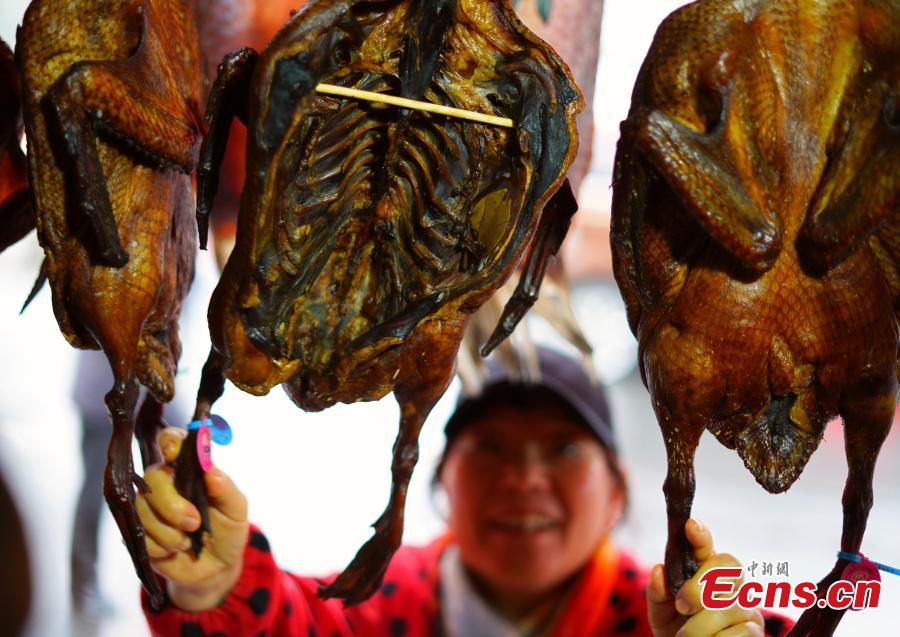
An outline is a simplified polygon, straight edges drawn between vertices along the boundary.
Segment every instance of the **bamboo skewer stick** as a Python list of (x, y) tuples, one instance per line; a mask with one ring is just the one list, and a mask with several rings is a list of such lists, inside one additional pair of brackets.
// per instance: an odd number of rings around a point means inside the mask
[(510, 128), (514, 127), (513, 121), (509, 118), (502, 117), (420, 101), (379, 93), (366, 91), (328, 84), (321, 83), (316, 86), (316, 92), (354, 98), (375, 102), (465, 119), (478, 122)]

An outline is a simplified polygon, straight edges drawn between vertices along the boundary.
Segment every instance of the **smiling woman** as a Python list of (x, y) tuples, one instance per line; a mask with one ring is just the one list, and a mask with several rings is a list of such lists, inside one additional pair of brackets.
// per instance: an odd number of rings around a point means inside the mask
[[(447, 427), (448, 444), (438, 475), (450, 501), (449, 527), (465, 569), (472, 584), (503, 616), (533, 627), (546, 626), (552, 620), (570, 588), (570, 581), (602, 546), (622, 512), (626, 498), (625, 483), (614, 449), (599, 442), (605, 438), (611, 441), (611, 432), (603, 419), (598, 418), (595, 432), (568, 402), (550, 388), (497, 383), (477, 399), (461, 405)], [(605, 408), (600, 392), (594, 402)], [(451, 624), (466, 614), (446, 618)], [(459, 629), (457, 634), (473, 634)]]

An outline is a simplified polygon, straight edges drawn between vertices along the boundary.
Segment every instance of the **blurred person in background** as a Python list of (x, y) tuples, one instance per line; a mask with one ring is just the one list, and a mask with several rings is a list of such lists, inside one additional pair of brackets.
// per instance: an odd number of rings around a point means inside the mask
[(83, 477), (76, 506), (70, 555), (71, 559), (71, 591), (73, 608), (77, 613), (93, 617), (101, 617), (113, 614), (114, 608), (110, 601), (101, 593), (98, 574), (98, 544), (101, 515), (104, 508), (103, 483), (107, 448), (111, 432), (111, 424), (104, 400), (104, 395), (113, 385), (113, 376), (103, 351), (85, 350), (79, 352), (73, 392), (73, 397), (82, 427), (81, 456), (83, 464)]
[[(147, 545), (155, 568), (165, 581), (168, 601), (161, 609), (150, 609), (144, 594), (144, 608), (152, 633), (161, 636), (201, 635), (372, 636), (565, 636), (632, 635), (666, 637), (785, 635), (791, 620), (734, 607), (723, 611), (705, 610), (700, 603), (699, 576), (711, 567), (738, 565), (734, 557), (714, 550), (710, 531), (691, 519), (686, 530), (701, 570), (673, 597), (666, 587), (661, 563), (646, 571), (609, 537), (626, 506), (627, 490), (603, 390), (592, 382), (578, 362), (548, 350), (539, 350), (540, 381), (525, 384), (511, 380), (503, 368), (494, 364), (480, 396), (463, 397), (445, 427), (447, 442), (434, 480), (448, 500), (447, 534), (425, 547), (402, 546), (394, 556), (378, 592), (367, 600), (345, 609), (340, 600), (320, 600), (315, 593), (324, 580), (290, 574), (278, 569), (265, 535), (247, 522), (247, 501), (228, 476), (216, 467), (206, 474), (212, 530), (199, 559), (192, 558), (186, 533), (199, 527), (199, 512), (174, 490), (171, 464), (155, 465), (144, 475), (153, 492), (139, 496), (138, 509), (147, 531)], [(171, 463), (179, 452), (184, 432), (167, 428), (158, 439), (166, 462)]]
[(7, 485), (8, 476), (0, 469), (0, 562), (3, 566), (4, 576), (0, 581), (0, 628), (5, 636), (16, 637), (22, 633), (32, 606), (33, 580), (30, 564), (29, 550), (22, 519), (15, 500)]

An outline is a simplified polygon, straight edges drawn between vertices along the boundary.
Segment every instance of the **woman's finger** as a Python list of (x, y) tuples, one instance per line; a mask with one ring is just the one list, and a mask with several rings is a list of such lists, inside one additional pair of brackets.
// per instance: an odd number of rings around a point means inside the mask
[(183, 440), (186, 438), (187, 431), (181, 428), (173, 427), (166, 427), (159, 432), (157, 436), (157, 443), (162, 453), (163, 457), (165, 463), (170, 464), (174, 463), (180, 451)]
[(698, 563), (702, 563), (706, 561), (715, 554), (713, 540), (711, 533), (707, 527), (697, 520), (692, 518), (686, 523), (685, 528), (687, 538), (694, 548), (693, 554)]
[(136, 500), (136, 508), (140, 519), (144, 527), (146, 536), (168, 553), (180, 550), (187, 550), (190, 546), (190, 541), (185, 533), (161, 520), (153, 510), (145, 497), (139, 496)]
[(738, 626), (734, 626), (716, 635), (716, 637), (765, 637), (765, 631), (764, 627), (754, 622), (747, 622)]
[(651, 570), (646, 592), (648, 605), (647, 613), (650, 626), (655, 634), (672, 634), (684, 619), (675, 609), (673, 599), (666, 582), (663, 564), (657, 564)]
[(227, 517), (236, 522), (246, 522), (248, 517), (247, 500), (228, 475), (214, 465), (205, 476), (208, 500), (211, 507), (217, 509)]
[(675, 637), (723, 637), (727, 635), (731, 637), (749, 637), (764, 634), (762, 615), (757, 611), (753, 611), (734, 606), (728, 609), (720, 611), (704, 610), (691, 617), (677, 633)]
[(145, 496), (150, 506), (159, 518), (168, 525), (187, 531), (192, 531), (200, 526), (200, 517), (196, 507), (178, 493), (174, 485), (171, 467), (158, 465), (147, 470), (144, 477), (152, 491)]
[(148, 553), (151, 559), (151, 561), (164, 559), (170, 556), (174, 552), (163, 547), (159, 544), (148, 534), (145, 538)]
[(224, 563), (211, 552), (205, 550), (198, 559), (186, 552), (180, 551), (154, 562), (154, 568), (169, 579), (181, 585), (194, 585), (208, 580), (225, 569)]
[[(716, 553), (700, 565), (698, 570), (681, 588), (676, 595), (676, 605), (683, 610), (685, 615), (694, 615), (702, 610), (701, 595), (702, 587), (700, 581), (704, 574), (713, 568), (732, 567), (740, 568), (741, 564), (735, 557), (727, 553)], [(738, 582), (743, 578), (739, 576), (734, 581)], [(720, 579), (719, 581), (732, 581), (727, 579)]]
[(663, 564), (656, 564), (651, 570), (647, 590), (647, 596), (649, 601), (655, 604), (663, 604), (671, 601), (672, 596), (665, 581), (665, 573)]
[(210, 522), (213, 532), (206, 547), (226, 564), (231, 565), (241, 561), (249, 533), (249, 525), (245, 522), (237, 522), (226, 516), (217, 509), (210, 508)]
[[(181, 575), (179, 565), (176, 561), (176, 557), (183, 552), (177, 551), (158, 557), (151, 556), (151, 564), (154, 570), (165, 578), (170, 581), (177, 582), (181, 580)], [(148, 541), (148, 552), (150, 546)]]

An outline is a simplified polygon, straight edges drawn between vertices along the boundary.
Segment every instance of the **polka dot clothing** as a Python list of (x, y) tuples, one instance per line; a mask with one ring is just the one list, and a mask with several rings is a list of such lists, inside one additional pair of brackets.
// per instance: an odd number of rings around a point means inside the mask
[[(321, 600), (315, 595), (320, 585), (331, 580), (296, 576), (282, 571), (276, 566), (267, 538), (255, 526), (251, 531), (245, 551), (243, 572), (237, 583), (218, 607), (201, 613), (187, 613), (167, 603), (160, 609), (150, 609), (146, 593), (142, 593), (142, 604), (153, 637), (430, 637), (439, 635), (440, 617), (438, 586), (439, 559), (446, 542), (438, 541), (424, 547), (400, 547), (388, 568), (379, 591), (365, 602), (345, 609), (339, 600)], [(610, 569), (604, 569), (602, 587), (592, 585), (591, 564), (573, 588), (572, 598), (551, 632), (551, 637), (579, 637), (628, 635), (635, 637), (653, 637), (646, 620), (646, 600), (644, 592), (648, 575), (625, 553), (616, 550)], [(767, 636), (783, 637), (792, 625), (792, 621), (776, 616), (767, 616)], [(596, 603), (598, 593), (608, 601), (602, 606)]]

